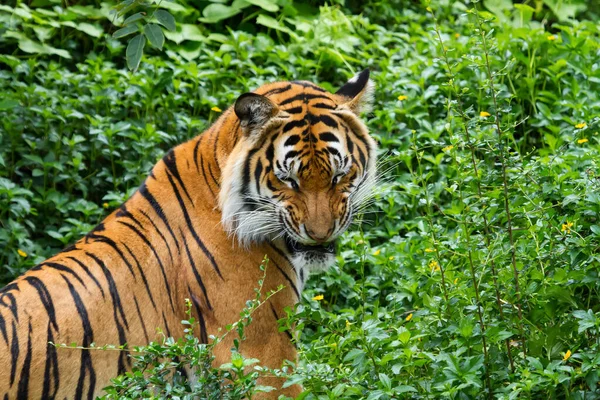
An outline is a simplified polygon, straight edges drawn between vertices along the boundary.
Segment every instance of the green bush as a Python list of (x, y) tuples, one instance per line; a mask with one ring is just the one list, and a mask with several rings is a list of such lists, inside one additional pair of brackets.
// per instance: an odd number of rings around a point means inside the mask
[[(532, 5), (490, 0), (476, 5), (441, 0), (422, 5), (397, 1), (348, 2), (291, 14), (284, 1), (277, 1), (278, 12), (249, 7), (217, 24), (195, 24), (206, 8), (168, 3), (179, 24), (162, 51), (147, 51), (135, 75), (126, 69), (126, 40), (77, 28), (85, 22), (112, 31), (107, 5), (72, 6), (60, 13), (49, 5), (0, 7), (0, 91), (0, 179), (0, 280), (5, 282), (84, 234), (134, 191), (155, 161), (170, 147), (201, 132), (236, 96), (265, 82), (284, 79), (308, 79), (332, 90), (356, 70), (371, 65), (377, 89), (375, 110), (367, 117), (370, 129), (382, 146), (382, 170), (389, 170), (362, 224), (344, 235), (337, 266), (310, 281), (302, 302), (281, 321), (282, 327), (300, 329), (298, 366), (293, 370), (277, 372), (306, 388), (305, 399), (478, 398), (600, 398), (598, 375), (600, 332), (599, 260), (600, 236), (600, 89), (598, 5), (584, 2), (537, 1)], [(188, 339), (150, 347), (156, 356), (197, 344)], [(67, 51), (74, 62), (48, 48), (27, 47), (27, 40)], [(240, 24), (261, 19), (279, 24)], [(53, 21), (43, 40), (43, 21)], [(161, 369), (157, 356), (148, 363)]]

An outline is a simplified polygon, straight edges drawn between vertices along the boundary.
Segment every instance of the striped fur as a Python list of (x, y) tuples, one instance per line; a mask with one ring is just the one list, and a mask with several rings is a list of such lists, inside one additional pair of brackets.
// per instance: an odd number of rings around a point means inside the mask
[[(46, 343), (77, 343), (84, 346), (112, 344), (130, 347), (158, 339), (154, 329), (158, 327), (176, 337), (183, 335), (184, 299), (191, 298), (200, 327), (199, 336), (204, 341), (220, 327), (235, 322), (262, 274), (258, 267), (265, 253), (270, 260), (264, 285), (266, 291), (284, 284), (286, 288), (271, 299), (269, 305), (256, 312), (240, 350), (248, 357), (257, 357), (267, 366), (280, 367), (284, 359), (295, 360), (295, 349), (286, 334), (277, 331), (277, 319), (285, 314), (283, 309), (296, 303), (310, 270), (332, 262), (331, 254), (321, 257), (322, 249), (346, 229), (352, 218), (352, 210), (374, 178), (375, 144), (357, 115), (369, 92), (368, 70), (347, 84), (335, 95), (307, 82), (284, 82), (265, 85), (223, 113), (220, 119), (203, 134), (171, 150), (155, 167), (136, 193), (80, 241), (32, 269), (0, 290), (0, 364), (6, 367), (0, 375), (0, 399), (50, 398), (91, 399), (100, 394), (111, 378), (131, 367), (131, 361), (124, 352), (56, 349)], [(228, 361), (230, 341), (216, 348), (217, 363)], [(297, 395), (299, 387), (291, 387), (263, 397), (276, 398), (278, 394)], [(263, 384), (280, 386), (281, 381), (264, 379)]]

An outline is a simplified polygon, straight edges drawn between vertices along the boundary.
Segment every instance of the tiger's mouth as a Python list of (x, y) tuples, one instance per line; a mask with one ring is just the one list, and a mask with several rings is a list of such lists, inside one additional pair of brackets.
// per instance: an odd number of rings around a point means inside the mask
[(337, 241), (335, 240), (325, 244), (309, 245), (298, 242), (292, 239), (289, 235), (285, 235), (285, 241), (288, 247), (292, 252), (311, 253), (317, 255), (332, 255), (335, 253)]

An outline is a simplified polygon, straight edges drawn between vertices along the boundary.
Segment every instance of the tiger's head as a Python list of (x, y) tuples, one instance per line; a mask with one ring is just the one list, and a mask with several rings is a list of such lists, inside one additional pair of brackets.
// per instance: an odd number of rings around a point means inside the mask
[(294, 265), (311, 270), (323, 269), (334, 263), (335, 239), (346, 230), (352, 221), (354, 213), (369, 195), (375, 182), (377, 146), (358, 114), (367, 110), (371, 102), (373, 85), (369, 78), (369, 71), (365, 70), (354, 77), (333, 94), (311, 83), (302, 81), (273, 83), (263, 86), (254, 92), (241, 95), (235, 103), (234, 111), (239, 121), (243, 134), (230, 155), (223, 173), (219, 200), (224, 227), (245, 245), (266, 240), (283, 240), (292, 256)]

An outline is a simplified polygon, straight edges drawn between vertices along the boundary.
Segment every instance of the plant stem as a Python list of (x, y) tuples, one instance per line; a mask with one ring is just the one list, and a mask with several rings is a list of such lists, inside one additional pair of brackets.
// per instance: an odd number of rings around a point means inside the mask
[[(471, 161), (475, 177), (478, 199), (481, 202), (483, 198), (481, 187), (481, 181), (478, 169), (474, 145), (471, 139), (468, 123), (469, 119), (464, 110), (463, 104), (460, 92), (455, 84), (456, 78), (449, 60), (446, 48), (442, 39), (438, 22), (433, 11), (431, 11), (434, 21), (434, 28), (440, 45), (450, 81), (450, 86), (456, 96), (456, 108), (461, 120), (465, 134), (467, 146), (470, 149)], [(500, 300), (500, 292), (494, 260), (492, 258), (490, 265), (495, 293), (495, 297), (500, 316), (500, 321), (504, 321), (504, 314), (502, 304)], [(489, 223), (485, 211), (482, 214), (484, 225), (484, 239), (489, 252), (491, 252), (491, 242), (489, 237), (490, 231)], [(505, 339), (505, 344), (511, 370), (514, 374), (514, 364), (511, 351), (509, 339)], [(450, 98), (448, 99), (449, 113), (451, 106)], [(471, 254), (469, 250), (469, 258)]]
[(507, 218), (507, 229), (509, 234), (509, 238), (511, 255), (511, 264), (514, 276), (515, 290), (519, 322), (518, 326), (521, 334), (521, 339), (523, 350), (523, 356), (525, 357), (527, 353), (525, 336), (522, 321), (523, 320), (521, 302), (522, 302), (519, 281), (519, 275), (516, 264), (516, 249), (514, 239), (512, 224), (512, 218), (510, 210), (508, 190), (506, 161), (504, 155), (504, 146), (501, 144), (504, 139), (504, 134), (501, 128), (496, 93), (494, 86), (494, 78), (490, 67), (488, 46), (482, 21), (478, 12), (477, 7), (473, 7), (482, 41), (485, 63), (489, 86), (492, 96), (494, 107), (494, 118), (498, 140), (498, 144), (500, 147), (499, 156), (501, 164), (504, 198), (504, 205)]

